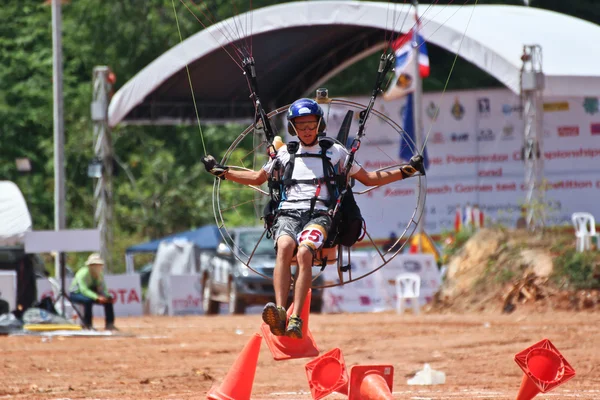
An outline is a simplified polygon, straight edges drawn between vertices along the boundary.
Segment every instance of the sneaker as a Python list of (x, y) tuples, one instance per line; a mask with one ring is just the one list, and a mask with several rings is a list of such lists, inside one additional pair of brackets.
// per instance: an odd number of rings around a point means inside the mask
[(119, 330), (116, 326), (111, 324), (112, 325), (107, 325), (105, 328), (105, 330), (110, 331), (119, 331)]
[(262, 314), (262, 318), (264, 322), (268, 325), (272, 334), (276, 336), (283, 336), (285, 333), (287, 316), (285, 308), (276, 306), (274, 303), (271, 302), (266, 304), (263, 310)]
[(296, 339), (302, 339), (302, 323), (303, 325), (302, 319), (298, 316), (296, 315), (292, 315), (289, 320), (286, 331), (285, 332), (285, 336)]

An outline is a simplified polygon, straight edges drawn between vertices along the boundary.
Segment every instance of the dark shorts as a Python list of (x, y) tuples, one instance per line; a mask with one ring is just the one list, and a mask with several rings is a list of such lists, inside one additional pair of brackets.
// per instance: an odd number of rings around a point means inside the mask
[(320, 212), (316, 211), (311, 214), (308, 210), (285, 210), (280, 212), (275, 221), (273, 226), (274, 238), (275, 243), (277, 243), (277, 239), (283, 235), (287, 235), (295, 239), (296, 243), (301, 244), (305, 244), (316, 250), (322, 247), (327, 237), (327, 233), (331, 225), (331, 217), (324, 211)]

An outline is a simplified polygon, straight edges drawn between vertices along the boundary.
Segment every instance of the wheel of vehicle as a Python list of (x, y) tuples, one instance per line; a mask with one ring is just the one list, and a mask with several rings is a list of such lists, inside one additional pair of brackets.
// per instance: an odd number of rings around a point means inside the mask
[(235, 284), (231, 279), (229, 285), (229, 313), (238, 315), (240, 314), (244, 314), (246, 309), (246, 305), (243, 299), (240, 297)]
[(220, 303), (211, 299), (212, 295), (211, 283), (210, 279), (206, 278), (203, 283), (203, 297), (202, 302), (203, 310), (205, 315), (215, 315), (219, 313)]

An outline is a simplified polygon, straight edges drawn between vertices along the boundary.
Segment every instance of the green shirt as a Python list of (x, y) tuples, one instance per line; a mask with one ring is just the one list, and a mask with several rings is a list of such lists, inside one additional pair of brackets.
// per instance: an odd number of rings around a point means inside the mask
[(88, 266), (84, 266), (78, 270), (71, 284), (70, 291), (72, 292), (79, 293), (94, 300), (98, 299), (99, 295), (109, 296), (108, 290), (102, 273), (97, 279), (93, 277)]

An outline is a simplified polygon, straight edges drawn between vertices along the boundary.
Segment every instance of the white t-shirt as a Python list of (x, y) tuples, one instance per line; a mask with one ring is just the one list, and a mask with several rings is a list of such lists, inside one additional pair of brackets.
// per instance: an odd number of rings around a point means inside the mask
[[(280, 209), (285, 209), (306, 210), (310, 209), (310, 201), (315, 195), (317, 188), (316, 184), (299, 183), (291, 186), (282, 194), (283, 200), (280, 204)], [(323, 160), (319, 157), (295, 157), (292, 179), (304, 180), (324, 177), (323, 166)], [(342, 169), (349, 154), (347, 150), (342, 146), (336, 143), (327, 150), (326, 154), (334, 168), (338, 171)], [(310, 147), (302, 145), (301, 141), (296, 154), (321, 154), (322, 149), (318, 143)], [(286, 146), (282, 146), (277, 153), (277, 158), (281, 161), (282, 167), (281, 171), (283, 172), (285, 165), (290, 161), (290, 155)], [(320, 195), (317, 198), (325, 201), (330, 201), (330, 195), (326, 183), (321, 183)], [(350, 169), (349, 175), (352, 176), (362, 168), (355, 160)], [(274, 160), (270, 160), (263, 168), (270, 175), (274, 165)], [(327, 210), (326, 204), (321, 201), (317, 201), (315, 205), (315, 209)], [(305, 201), (285, 201), (287, 200), (307, 200)]]

